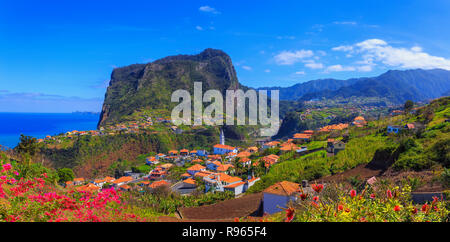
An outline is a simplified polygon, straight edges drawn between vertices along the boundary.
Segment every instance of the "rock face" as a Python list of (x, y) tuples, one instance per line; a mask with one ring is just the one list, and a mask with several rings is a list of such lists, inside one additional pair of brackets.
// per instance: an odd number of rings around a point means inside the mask
[(170, 110), (178, 103), (172, 103), (170, 99), (173, 92), (179, 89), (187, 90), (193, 95), (194, 82), (202, 82), (203, 90), (215, 89), (221, 91), (224, 95), (227, 89), (233, 89), (244, 88), (238, 81), (231, 59), (227, 54), (220, 50), (211, 49), (207, 49), (196, 55), (183, 55), (171, 56), (146, 64), (135, 64), (124, 67), (114, 69), (111, 75), (111, 80), (107, 89), (98, 126), (98, 128), (108, 123), (113, 123), (119, 121), (122, 116), (132, 114), (134, 110), (149, 109), (166, 109)]

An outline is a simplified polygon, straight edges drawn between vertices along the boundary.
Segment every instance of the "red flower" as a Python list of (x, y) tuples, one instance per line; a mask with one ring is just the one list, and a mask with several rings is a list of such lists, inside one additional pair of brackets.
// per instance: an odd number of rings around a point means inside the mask
[(338, 211), (344, 210), (343, 209), (343, 207), (340, 203), (338, 206)]
[(428, 206), (426, 203), (422, 206), (421, 211), (423, 212), (427, 212), (428, 208)]
[(376, 197), (374, 193), (373, 192), (370, 196), (370, 198), (374, 199)]
[(355, 190), (351, 190), (350, 193), (351, 198), (354, 198), (356, 195), (356, 191)]
[(388, 198), (392, 198), (392, 195), (391, 190), (388, 189), (387, 192), (387, 196)]
[(239, 222), (240, 221), (238, 217), (235, 217), (234, 220), (234, 222)]
[(397, 204), (394, 208), (394, 212), (395, 210), (396, 212), (401, 210), (401, 207), (398, 205)]
[(305, 200), (307, 198), (307, 194), (304, 193), (300, 194), (300, 196), (301, 200)]
[(323, 184), (317, 184), (319, 185), (313, 184), (311, 186), (313, 190), (317, 192), (318, 193), (320, 193), (321, 192), (323, 188)]
[(416, 207), (415, 206), (412, 210), (412, 214), (417, 214), (418, 211)]
[(286, 220), (284, 221), (288, 222), (291, 222), (293, 220), (295, 212), (294, 208), (290, 207), (291, 208), (286, 209)]
[(360, 220), (360, 222), (366, 222), (368, 221), (364, 218), (366, 217), (362, 217)]
[(314, 196), (313, 199), (314, 201), (318, 201), (319, 199), (319, 197), (318, 196)]

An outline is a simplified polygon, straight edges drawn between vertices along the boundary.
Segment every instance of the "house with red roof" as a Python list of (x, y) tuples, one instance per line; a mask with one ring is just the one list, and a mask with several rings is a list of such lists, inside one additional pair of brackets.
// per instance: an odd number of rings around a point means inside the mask
[(275, 184), (267, 188), (263, 192), (263, 209), (264, 213), (272, 214), (283, 211), (280, 207), (287, 207), (288, 203), (296, 200), (296, 195), (302, 185), (295, 183), (287, 181), (283, 181)]
[(192, 176), (196, 175), (194, 174), (201, 171), (205, 171), (206, 169), (207, 168), (199, 164), (196, 164), (187, 169), (187, 173), (191, 174)]
[(213, 146), (213, 153), (217, 155), (223, 155), (227, 154), (231, 152), (232, 153), (236, 153), (236, 155), (238, 151), (236, 147), (234, 147), (227, 145), (217, 144)]

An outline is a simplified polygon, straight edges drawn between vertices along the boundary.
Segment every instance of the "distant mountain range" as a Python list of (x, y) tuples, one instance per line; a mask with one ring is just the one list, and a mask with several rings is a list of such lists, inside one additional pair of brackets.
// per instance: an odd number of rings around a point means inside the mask
[(402, 103), (407, 100), (420, 101), (448, 95), (450, 92), (450, 71), (439, 69), (426, 70), (418, 69), (412, 70), (391, 70), (377, 77), (365, 78), (355, 78), (346, 80), (324, 79), (314, 80), (283, 88), (276, 87), (264, 88), (258, 88), (271, 90), (276, 89), (280, 89), (280, 99), (285, 100), (290, 100), (305, 101), (324, 98), (328, 99), (358, 97), (375, 97), (386, 98), (390, 101), (397, 104)]

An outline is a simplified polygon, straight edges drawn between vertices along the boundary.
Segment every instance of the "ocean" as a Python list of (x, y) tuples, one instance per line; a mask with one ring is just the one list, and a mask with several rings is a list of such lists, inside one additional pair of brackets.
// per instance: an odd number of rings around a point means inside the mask
[(98, 113), (85, 113), (81, 112), (71, 113), (0, 113), (0, 145), (13, 148), (19, 143), (20, 134), (31, 136), (38, 138), (43, 138), (48, 135), (56, 135), (74, 130), (95, 130), (100, 116)]

